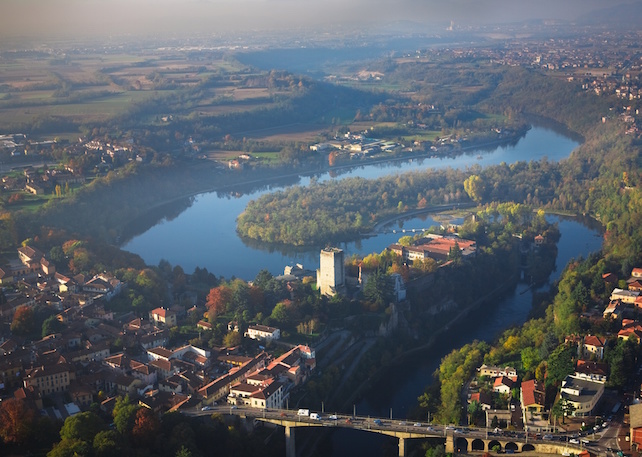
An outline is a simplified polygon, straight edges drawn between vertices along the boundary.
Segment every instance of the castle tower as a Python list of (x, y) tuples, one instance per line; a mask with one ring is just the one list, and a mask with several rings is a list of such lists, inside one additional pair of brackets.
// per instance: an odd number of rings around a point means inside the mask
[(324, 248), (320, 254), (320, 267), (317, 271), (317, 287), (323, 295), (333, 296), (342, 291), (345, 287), (345, 277), (344, 250), (337, 248)]

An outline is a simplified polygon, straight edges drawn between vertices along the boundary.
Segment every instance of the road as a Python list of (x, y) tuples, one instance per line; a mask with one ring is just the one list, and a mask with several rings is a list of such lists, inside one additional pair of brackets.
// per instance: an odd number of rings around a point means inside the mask
[[(537, 444), (568, 444), (580, 448), (586, 448), (595, 455), (604, 456), (615, 456), (618, 449), (616, 440), (620, 424), (615, 422), (611, 424), (603, 430), (601, 435), (585, 432), (581, 437), (568, 433), (551, 435), (540, 436), (527, 435), (522, 431), (502, 431), (495, 433), (485, 428), (447, 426), (420, 422), (414, 423), (401, 420), (366, 416), (354, 416), (343, 414), (319, 414), (319, 419), (314, 419), (306, 415), (299, 415), (297, 410), (263, 410), (246, 407), (238, 407), (227, 405), (221, 405), (185, 413), (194, 416), (204, 416), (216, 413), (237, 415), (277, 421), (281, 420), (313, 426), (350, 428), (354, 429), (378, 431), (390, 434), (397, 432), (413, 434), (415, 438), (444, 437), (449, 433), (454, 434), (455, 438), (466, 438), (470, 444), (472, 439), (490, 439), (495, 438), (504, 442), (515, 442)], [(571, 442), (575, 439), (579, 441), (575, 444)]]

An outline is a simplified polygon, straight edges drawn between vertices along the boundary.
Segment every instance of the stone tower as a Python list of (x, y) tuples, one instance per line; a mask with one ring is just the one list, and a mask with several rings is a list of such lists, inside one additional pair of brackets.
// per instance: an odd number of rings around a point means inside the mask
[(332, 296), (342, 292), (345, 287), (345, 275), (344, 250), (337, 248), (324, 248), (320, 254), (320, 267), (317, 271), (317, 286), (322, 295)]

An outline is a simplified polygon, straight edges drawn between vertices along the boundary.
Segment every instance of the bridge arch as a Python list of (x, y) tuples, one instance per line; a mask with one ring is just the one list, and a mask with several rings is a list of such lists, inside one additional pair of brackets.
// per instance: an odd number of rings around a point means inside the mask
[(511, 450), (516, 452), (519, 448), (517, 444), (514, 442), (509, 442), (505, 444), (505, 450)]
[(467, 452), (468, 450), (468, 440), (464, 438), (460, 437), (459, 436), (456, 440), (455, 445), (457, 446), (455, 446), (458, 452)]
[(471, 450), (474, 451), (482, 451), (486, 450), (485, 448), (485, 444), (483, 440), (478, 438), (479, 439), (474, 439), (471, 444)]
[(535, 446), (532, 444), (527, 443), (529, 444), (524, 444), (522, 447), (522, 452), (533, 451), (535, 451)]
[(500, 442), (497, 440), (491, 440), (488, 445), (488, 450), (491, 451), (496, 447), (498, 447), (498, 450), (502, 451), (502, 446)]

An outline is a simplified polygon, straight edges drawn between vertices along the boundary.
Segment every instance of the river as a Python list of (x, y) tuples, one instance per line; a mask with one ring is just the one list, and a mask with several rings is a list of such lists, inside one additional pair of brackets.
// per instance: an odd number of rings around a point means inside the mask
[[(261, 269), (266, 269), (276, 275), (282, 274), (285, 266), (299, 263), (311, 270), (318, 268), (320, 246), (297, 248), (245, 242), (236, 234), (236, 218), (244, 209), (249, 201), (256, 199), (265, 193), (285, 187), (276, 185), (266, 188), (246, 191), (242, 185), (233, 192), (210, 192), (196, 196), (191, 205), (177, 215), (173, 214), (151, 227), (137, 227), (138, 234), (124, 243), (123, 249), (140, 255), (147, 264), (156, 265), (162, 259), (168, 260), (172, 265), (179, 265), (187, 272), (193, 271), (195, 267), (206, 267), (210, 273), (228, 278), (234, 277), (252, 280)], [(449, 167), (462, 168), (543, 159), (558, 161), (564, 159), (578, 146), (578, 142), (550, 128), (534, 127), (514, 145), (500, 146), (490, 150), (472, 150), (454, 158), (432, 158), (401, 160), (382, 164), (366, 164), (312, 176), (303, 176), (294, 183), (306, 186), (312, 178), (321, 181), (351, 177), (376, 178), (402, 172)], [(348, 254), (367, 254), (381, 251), (388, 245), (397, 241), (400, 234), (387, 233), (367, 238), (359, 241), (339, 244)], [(424, 216), (403, 222), (405, 228), (426, 228), (436, 223), (429, 217)]]
[[(298, 249), (245, 243), (235, 233), (235, 220), (250, 200), (282, 187), (273, 187), (244, 193), (241, 186), (236, 193), (211, 192), (197, 196), (190, 207), (170, 219), (165, 219), (126, 242), (123, 248), (140, 255), (150, 265), (164, 258), (174, 265), (180, 265), (188, 272), (198, 265), (217, 275), (253, 279), (262, 268), (276, 275), (282, 273), (284, 266), (299, 263), (314, 271), (319, 265), (319, 246)], [(531, 309), (532, 293), (527, 284), (519, 283), (516, 288), (494, 302), (492, 306), (484, 306), (453, 328), (435, 346), (424, 353), (407, 359), (386, 371), (356, 406), (357, 414), (388, 417), (392, 408), (393, 416), (402, 420), (417, 403), (417, 398), (429, 383), (442, 357), (455, 348), (477, 339), (490, 341), (506, 328), (524, 323)], [(301, 177), (295, 184), (306, 185), (313, 179), (321, 181), (355, 176), (373, 178), (422, 169), (451, 167), (460, 168), (545, 159), (552, 161), (564, 160), (580, 143), (551, 128), (533, 127), (514, 145), (500, 146), (490, 150), (474, 150), (457, 157), (416, 159), (383, 164), (366, 164), (337, 172)], [(585, 256), (600, 249), (602, 240), (598, 227), (573, 218), (547, 216), (549, 221), (558, 223), (561, 234), (556, 261), (556, 269), (541, 290), (546, 290), (557, 279), (570, 259)], [(379, 435), (342, 429), (331, 433), (330, 453), (333, 457), (359, 455), (382, 456), (386, 450), (396, 449), (396, 440)], [(339, 244), (348, 255), (378, 252), (401, 237), (399, 233), (388, 233), (353, 242)], [(395, 228), (426, 228), (436, 223), (428, 215), (394, 223)], [(312, 409), (320, 409), (320, 405), (307, 405)]]

